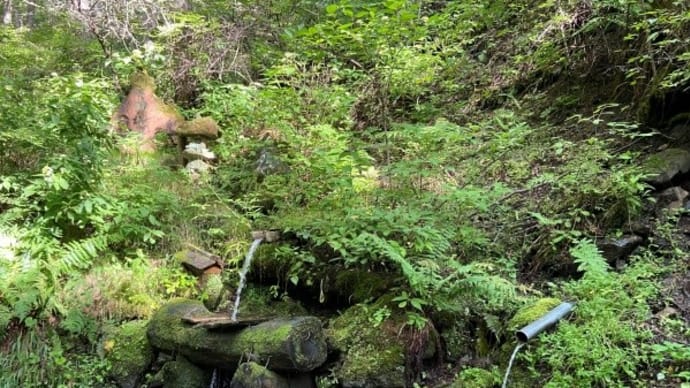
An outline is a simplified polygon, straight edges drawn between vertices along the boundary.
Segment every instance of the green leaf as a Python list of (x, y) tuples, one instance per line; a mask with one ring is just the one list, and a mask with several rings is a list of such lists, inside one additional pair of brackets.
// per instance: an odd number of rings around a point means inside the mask
[(336, 13), (339, 7), (335, 4), (331, 4), (326, 7), (326, 12), (327, 14), (332, 16), (333, 15)]

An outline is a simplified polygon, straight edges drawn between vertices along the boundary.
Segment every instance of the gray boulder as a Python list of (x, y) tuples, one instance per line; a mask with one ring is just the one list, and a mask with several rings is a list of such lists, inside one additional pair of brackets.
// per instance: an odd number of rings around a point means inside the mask
[(690, 171), (690, 151), (679, 148), (669, 148), (648, 157), (641, 167), (643, 172), (648, 175), (645, 181), (656, 186), (668, 184), (676, 175)]
[(624, 260), (639, 246), (643, 243), (644, 239), (642, 237), (635, 235), (630, 235), (615, 239), (606, 239), (596, 244), (601, 251), (603, 256), (610, 264), (614, 264), (619, 260)]

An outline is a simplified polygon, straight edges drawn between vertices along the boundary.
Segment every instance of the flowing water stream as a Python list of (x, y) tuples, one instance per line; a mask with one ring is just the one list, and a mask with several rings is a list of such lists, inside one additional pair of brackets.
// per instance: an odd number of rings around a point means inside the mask
[(502, 385), (502, 388), (506, 388), (509, 376), (513, 363), (518, 352), (526, 343), (522, 342), (524, 343), (519, 343), (514, 350), (509, 361), (509, 362), (504, 378)]
[(252, 243), (249, 250), (246, 255), (243, 265), (240, 272), (240, 279), (238, 287), (236, 293), (236, 297), (233, 311), (231, 317), (232, 321), (236, 321), (239, 308), (241, 293), (245, 285), (246, 281), (246, 276), (251, 264), (251, 262), (256, 250), (262, 241), (262, 238), (256, 238)]
[(211, 381), (209, 388), (217, 388), (219, 384), (218, 383), (218, 369), (216, 368), (214, 368)]

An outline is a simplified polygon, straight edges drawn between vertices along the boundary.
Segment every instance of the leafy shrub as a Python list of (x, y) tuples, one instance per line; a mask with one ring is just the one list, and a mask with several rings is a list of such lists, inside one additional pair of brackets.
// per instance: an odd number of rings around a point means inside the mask
[(15, 332), (16, 336), (11, 343), (5, 344), (11, 348), (6, 352), (0, 352), (0, 385), (7, 386), (39, 387), (44, 386), (91, 386), (95, 384), (103, 385), (108, 383), (107, 377), (110, 366), (108, 362), (96, 354), (84, 354), (83, 350), (71, 353), (72, 347), (69, 341), (64, 341), (52, 328), (35, 328), (31, 330)]

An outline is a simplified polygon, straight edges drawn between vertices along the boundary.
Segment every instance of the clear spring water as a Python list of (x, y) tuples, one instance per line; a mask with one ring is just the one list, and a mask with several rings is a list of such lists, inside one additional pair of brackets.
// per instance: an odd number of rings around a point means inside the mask
[(216, 368), (214, 368), (211, 381), (209, 388), (217, 388), (218, 384), (218, 369)]
[(233, 311), (231, 317), (232, 321), (236, 321), (240, 303), (241, 293), (245, 285), (246, 281), (246, 276), (251, 264), (251, 262), (256, 250), (262, 241), (262, 238), (256, 238), (252, 243), (249, 250), (246, 255), (243, 265), (240, 271), (240, 279), (238, 287), (236, 292), (236, 296)]
[(509, 362), (504, 378), (502, 385), (502, 388), (506, 388), (509, 377), (510, 372), (516, 356), (518, 352), (525, 344), (526, 343), (519, 343), (514, 350), (509, 361)]

